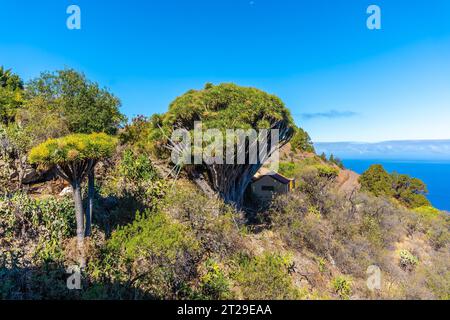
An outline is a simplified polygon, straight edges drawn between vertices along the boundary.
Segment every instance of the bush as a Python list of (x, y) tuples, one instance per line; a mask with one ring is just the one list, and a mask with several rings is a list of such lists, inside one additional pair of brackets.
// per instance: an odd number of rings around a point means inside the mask
[(149, 157), (144, 154), (135, 154), (132, 150), (128, 149), (123, 154), (121, 162), (119, 166), (119, 171), (122, 176), (128, 181), (134, 183), (140, 183), (149, 181), (155, 179), (159, 178), (157, 173)]
[[(189, 283), (197, 277), (197, 264), (200, 258), (199, 251), (199, 244), (188, 228), (173, 220), (165, 214), (160, 212), (154, 213), (146, 212), (142, 214), (138, 214), (136, 220), (131, 224), (115, 231), (110, 239), (98, 264), (92, 267), (96, 270), (93, 274), (97, 274), (103, 282), (107, 281), (125, 283), (131, 288), (138, 288), (142, 294), (136, 298), (141, 298), (145, 295), (165, 299), (183, 298), (190, 295)], [(102, 280), (102, 275), (107, 277)]]
[(350, 297), (352, 293), (352, 282), (349, 278), (342, 276), (338, 276), (332, 280), (332, 286), (335, 293), (338, 294), (341, 299), (348, 300)]
[(205, 254), (218, 256), (222, 258), (228, 257), (234, 254), (243, 247), (242, 231), (240, 228), (243, 224), (242, 220), (235, 210), (218, 199), (211, 199), (204, 195), (191, 185), (184, 184), (180, 181), (176, 186), (167, 196), (164, 200), (162, 206), (164, 211), (168, 213), (173, 217), (190, 228), (201, 245), (202, 250)]
[(276, 254), (266, 253), (260, 256), (251, 257), (244, 254), (239, 255), (235, 260), (236, 266), (230, 277), (239, 285), (242, 299), (257, 300), (289, 300), (301, 298), (301, 292), (296, 288), (288, 271), (291, 262), (289, 257)]
[(399, 252), (400, 260), (400, 265), (404, 270), (411, 271), (415, 268), (419, 261), (417, 257), (407, 250), (402, 250)]
[(308, 133), (302, 129), (300, 128), (296, 128), (295, 131), (294, 135), (291, 140), (290, 142), (292, 150), (294, 151), (309, 152), (314, 153), (314, 147), (310, 137)]
[(428, 192), (427, 188), (424, 182), (419, 179), (411, 177), (407, 175), (403, 175), (396, 173), (390, 174), (386, 172), (382, 165), (372, 165), (369, 169), (360, 176), (361, 189), (378, 197), (383, 196), (392, 197), (408, 208), (414, 208), (430, 206), (430, 203), (425, 196)]
[(208, 259), (204, 265), (205, 270), (204, 274), (200, 278), (200, 287), (201, 299), (222, 300), (228, 299), (232, 298), (232, 294), (230, 290), (230, 281), (227, 277), (225, 273), (216, 261)]
[(384, 169), (382, 165), (373, 165), (359, 177), (359, 181), (361, 185), (361, 190), (369, 192), (376, 196), (388, 196), (388, 197), (393, 195), (392, 184), (392, 178), (390, 174)]
[(62, 199), (49, 198), (40, 200), (31, 198), (23, 194), (17, 194), (10, 198), (6, 198), (0, 199), (0, 241), (2, 244), (0, 247), (0, 264), (3, 260), (3, 265), (10, 265), (13, 253), (17, 250), (24, 254), (26, 250), (31, 250), (31, 248), (27, 248), (31, 242), (36, 246), (34, 254), (36, 261), (50, 262), (63, 259), (62, 253), (63, 247), (62, 242), (70, 237), (74, 235), (75, 218), (73, 206), (73, 202), (66, 198)]

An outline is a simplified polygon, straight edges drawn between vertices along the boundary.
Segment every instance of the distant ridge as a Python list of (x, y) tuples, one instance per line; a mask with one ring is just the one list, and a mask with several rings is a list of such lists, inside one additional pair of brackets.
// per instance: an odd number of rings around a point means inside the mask
[(379, 159), (402, 160), (421, 160), (450, 161), (450, 139), (446, 140), (396, 140), (372, 143), (358, 142), (324, 142), (314, 143), (317, 153), (320, 154), (323, 152), (327, 154), (332, 154), (343, 159)]

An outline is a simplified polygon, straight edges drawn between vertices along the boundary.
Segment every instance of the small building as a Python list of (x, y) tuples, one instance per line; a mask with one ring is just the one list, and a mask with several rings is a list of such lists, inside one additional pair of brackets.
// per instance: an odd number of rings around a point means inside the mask
[(253, 178), (250, 186), (251, 194), (253, 198), (263, 202), (268, 202), (272, 200), (275, 196), (281, 194), (285, 194), (291, 191), (295, 188), (295, 179), (291, 179), (273, 171), (271, 171), (263, 167)]

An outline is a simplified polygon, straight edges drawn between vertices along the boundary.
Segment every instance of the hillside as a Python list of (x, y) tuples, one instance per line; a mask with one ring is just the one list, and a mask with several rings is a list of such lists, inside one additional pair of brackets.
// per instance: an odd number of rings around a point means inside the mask
[[(405, 176), (390, 175), (380, 167), (373, 167), (360, 177), (343, 168), (338, 159), (317, 155), (307, 133), (295, 125), (289, 111), (279, 98), (254, 88), (241, 87), (233, 84), (207, 85), (202, 89), (189, 91), (175, 100), (164, 114), (137, 118), (128, 123), (120, 113), (118, 99), (74, 70), (64, 70), (13, 88), (2, 88), (19, 93), (0, 129), (0, 299), (354, 299), (450, 299), (450, 255), (449, 216), (431, 207), (424, 196), (425, 187), (420, 180)], [(176, 129), (195, 130), (194, 124), (198, 119), (221, 132), (229, 128), (276, 128), (280, 131), (281, 151), (279, 173), (296, 180), (296, 187), (264, 204), (248, 196), (247, 189), (262, 163), (226, 164), (203, 160), (199, 163), (175, 162), (170, 150), (183, 154), (188, 148), (178, 140), (168, 138)], [(66, 281), (79, 274), (80, 282)], [(42, 130), (43, 120), (49, 125)]]
[[(57, 194), (65, 183), (54, 180), (39, 185), (40, 194), (34, 196), (18, 195), (1, 201), (0, 209), (2, 225), (1, 252), (3, 267), (1, 292), (4, 298), (146, 298), (150, 296), (162, 298), (241, 299), (333, 299), (448, 298), (448, 242), (445, 217), (407, 210), (384, 200), (357, 193), (350, 196), (356, 177), (351, 171), (341, 170), (336, 181), (308, 180), (317, 178), (306, 176), (306, 187), (275, 200), (270, 208), (258, 214), (259, 223), (246, 224), (245, 214), (236, 212), (221, 201), (204, 196), (193, 182), (182, 176), (175, 181), (170, 178), (147, 181), (123, 176), (124, 158), (123, 154), (101, 180), (97, 197), (94, 233), (89, 245), (87, 274), (83, 282), (83, 290), (69, 293), (60, 284), (65, 268), (72, 263), (73, 241), (71, 199)], [(384, 273), (381, 291), (368, 291), (366, 270), (371, 265), (378, 265)], [(307, 172), (312, 162), (325, 163), (312, 153), (299, 152), (288, 159)], [(140, 173), (155, 170), (149, 162), (138, 166)], [(158, 171), (166, 172), (171, 168), (160, 162)], [(144, 215), (134, 216), (132, 207), (140, 210)], [(130, 201), (130, 195), (140, 200)], [(47, 220), (56, 214), (57, 220)]]

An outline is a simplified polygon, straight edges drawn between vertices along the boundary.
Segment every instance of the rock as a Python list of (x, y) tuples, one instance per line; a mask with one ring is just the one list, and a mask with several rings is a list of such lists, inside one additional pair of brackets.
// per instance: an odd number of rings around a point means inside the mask
[(72, 189), (69, 185), (68, 187), (66, 187), (60, 192), (59, 196), (63, 197), (66, 196), (71, 195), (72, 193)]

